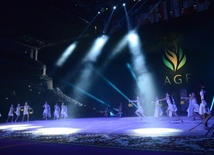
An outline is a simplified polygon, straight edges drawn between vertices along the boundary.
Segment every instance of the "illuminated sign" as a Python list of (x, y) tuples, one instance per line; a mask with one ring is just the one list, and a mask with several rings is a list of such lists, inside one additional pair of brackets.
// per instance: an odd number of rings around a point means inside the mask
[(175, 45), (175, 49), (171, 50), (167, 49), (165, 49), (165, 56), (163, 56), (163, 61), (165, 65), (173, 71), (174, 71), (174, 72), (178, 70), (185, 65), (186, 61), (186, 56), (183, 52), (182, 48), (180, 46), (179, 50), (176, 44), (173, 45)]
[[(165, 66), (172, 70), (174, 72), (178, 71), (181, 68), (185, 65), (187, 59), (186, 56), (183, 51), (181, 47), (179, 49), (175, 43), (174, 45), (175, 49), (170, 50), (166, 48), (165, 51), (165, 55), (163, 57), (163, 61), (165, 65)], [(170, 78), (169, 76), (166, 76), (164, 81), (164, 85), (169, 84), (171, 85), (173, 80), (174, 84), (181, 84), (185, 81), (187, 84), (189, 80), (191, 75), (190, 73), (187, 74), (183, 75), (181, 74), (177, 74)]]

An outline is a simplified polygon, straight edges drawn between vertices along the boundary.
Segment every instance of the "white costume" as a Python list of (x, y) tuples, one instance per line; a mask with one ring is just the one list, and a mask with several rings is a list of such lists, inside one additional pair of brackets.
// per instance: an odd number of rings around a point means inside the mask
[(29, 110), (33, 109), (27, 104), (29, 103), (25, 102), (25, 105), (22, 107), (24, 107), (23, 114), (22, 123), (24, 120), (25, 115), (27, 115), (27, 121), (29, 121)]
[(155, 105), (154, 117), (159, 118), (161, 115), (162, 117), (163, 112), (161, 107), (160, 106), (159, 101), (157, 98), (155, 103), (154, 101)]
[(64, 103), (62, 103), (61, 108), (61, 117), (63, 118), (67, 118), (68, 117), (67, 110), (67, 106), (64, 105)]
[(60, 117), (60, 108), (57, 103), (54, 107), (54, 119), (59, 119)]
[(128, 102), (136, 102), (137, 104), (137, 108), (138, 108), (135, 112), (142, 120), (143, 116), (145, 119), (144, 110), (141, 105), (140, 100), (140, 99), (137, 95), (137, 100), (131, 100)]
[(29, 105), (24, 105), (24, 108), (23, 115), (29, 115), (29, 111), (30, 109)]
[[(168, 96), (166, 101), (168, 105), (167, 111), (168, 113), (169, 118), (170, 117), (172, 117), (172, 113), (178, 111), (177, 110), (173, 105), (175, 104), (171, 103), (171, 102), (169, 97)], [(174, 108), (175, 108), (175, 109), (174, 110)], [(177, 111), (175, 111), (175, 110), (176, 110)]]
[(107, 106), (104, 112), (104, 117), (108, 117), (108, 113), (109, 111)]
[(204, 115), (205, 113), (210, 114), (210, 110), (205, 99), (205, 92), (202, 88), (200, 92), (201, 101), (199, 109), (199, 113), (200, 115)]
[(13, 105), (12, 103), (9, 109), (8, 116), (8, 117), (6, 121), (7, 123), (10, 118), (11, 118), (11, 122), (13, 122), (13, 118), (14, 114), (13, 115), (14, 110)]
[(12, 105), (11, 106), (9, 110), (8, 114), (9, 118), (10, 116), (13, 117), (15, 115), (13, 113), (14, 109)]
[(20, 116), (20, 112), (21, 106), (18, 104), (16, 108), (16, 111), (15, 112), (17, 116)]
[(197, 113), (199, 112), (199, 103), (198, 105), (197, 101), (195, 97), (192, 99), (193, 111)]
[(16, 112), (16, 117), (15, 121), (16, 123), (20, 115), (20, 111), (21, 107), (19, 103), (16, 108), (15, 114)]
[(197, 101), (195, 97), (195, 94), (193, 93), (188, 96), (190, 97), (180, 97), (187, 100), (189, 100), (189, 106), (187, 110), (188, 114), (187, 115), (188, 117), (193, 116), (193, 120), (195, 120), (195, 116), (198, 116), (202, 119), (201, 115), (199, 113), (199, 103), (198, 105)]
[(122, 115), (122, 104), (120, 102), (120, 107), (119, 105), (117, 116), (121, 117)]
[(189, 100), (189, 105), (187, 111), (187, 115), (188, 117), (193, 116), (194, 105), (193, 104), (193, 99), (191, 97)]
[(51, 115), (51, 111), (50, 106), (46, 103), (48, 102), (46, 102), (43, 107), (44, 107), (43, 115), (43, 119), (44, 117), (47, 121), (48, 116), (50, 119)]

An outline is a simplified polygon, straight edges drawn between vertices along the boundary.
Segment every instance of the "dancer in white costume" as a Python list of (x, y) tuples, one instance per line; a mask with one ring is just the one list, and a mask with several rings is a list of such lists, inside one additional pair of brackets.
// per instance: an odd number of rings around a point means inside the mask
[(183, 124), (183, 120), (178, 116), (176, 112), (177, 110), (177, 108), (174, 100), (169, 93), (166, 93), (166, 97), (163, 99), (158, 100), (160, 101), (164, 101), (165, 99), (166, 103), (167, 101), (168, 107), (166, 111), (167, 114), (169, 118), (169, 122), (171, 122), (172, 115), (176, 116)]
[(51, 115), (51, 110), (49, 105), (46, 101), (45, 104), (43, 106), (44, 110), (43, 111), (43, 119), (47, 120), (49, 116), (50, 119)]
[(129, 100), (129, 102), (136, 102), (137, 104), (137, 110), (135, 112), (138, 116), (138, 118), (139, 116), (141, 120), (144, 118), (146, 118), (145, 114), (144, 116), (144, 111), (141, 105), (139, 96), (138, 95), (136, 100)]
[(22, 123), (24, 120), (26, 114), (27, 116), (27, 121), (29, 121), (29, 110), (33, 110), (32, 109), (28, 104), (26, 101), (24, 107), (23, 105), (24, 109), (23, 112)]
[(10, 118), (11, 118), (11, 122), (13, 122), (14, 113), (13, 115), (14, 109), (13, 105), (12, 103), (9, 109), (8, 116), (8, 117), (6, 121), (7, 123)]
[(15, 123), (16, 121), (17, 123), (18, 118), (20, 117), (20, 113), (21, 107), (19, 103), (18, 102), (15, 113), (16, 115)]
[(193, 91), (190, 95), (189, 93), (189, 97), (181, 97), (181, 99), (189, 100), (189, 106), (187, 110), (188, 115), (187, 115), (188, 117), (193, 116), (193, 120), (195, 120), (196, 115), (197, 116), (201, 118), (203, 120), (202, 116), (199, 114), (199, 104), (198, 104), (196, 99), (195, 94)]
[(62, 102), (61, 109), (61, 118), (65, 118), (64, 119), (68, 117), (67, 110), (67, 106), (63, 103)]
[(60, 117), (60, 107), (59, 107), (57, 102), (54, 106), (54, 119), (59, 119)]
[(204, 89), (205, 88), (205, 84), (201, 83), (203, 84), (201, 84), (199, 89), (200, 89), (199, 93), (201, 101), (199, 109), (199, 114), (203, 116), (203, 120), (204, 128), (207, 130), (211, 129), (208, 127), (208, 122), (209, 120), (212, 116), (209, 108), (207, 104), (206, 97), (206, 93)]
[(119, 105), (117, 116), (120, 117), (122, 116), (122, 104), (120, 102), (120, 107)]
[(192, 98), (193, 100), (192, 95), (193, 94), (189, 94), (190, 99), (189, 97), (189, 103), (187, 111), (188, 114), (187, 115), (188, 117), (193, 116), (193, 113), (194, 107), (192, 103)]
[(109, 113), (108, 107), (106, 107), (106, 109), (104, 111), (104, 117), (108, 117), (108, 113)]
[(158, 98), (156, 98), (156, 101), (151, 103), (155, 104), (154, 116), (155, 118), (159, 118), (161, 115), (162, 117), (163, 111), (161, 107), (161, 103), (160, 105)]

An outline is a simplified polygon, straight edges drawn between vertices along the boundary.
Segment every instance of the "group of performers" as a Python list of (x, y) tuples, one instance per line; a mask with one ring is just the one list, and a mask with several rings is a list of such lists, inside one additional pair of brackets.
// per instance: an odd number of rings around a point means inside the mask
[[(196, 97), (194, 92), (190, 93), (188, 97), (183, 96), (182, 95), (181, 100), (189, 101), (189, 105), (187, 111), (187, 115), (188, 117), (193, 116), (193, 121), (197, 116), (201, 119), (205, 129), (209, 131), (208, 122), (209, 120), (212, 116), (206, 100), (206, 93), (204, 89), (206, 85), (202, 84), (201, 83), (199, 91), (200, 99), (200, 104), (197, 103)], [(167, 105), (167, 108), (166, 113), (169, 118), (169, 122), (171, 122), (173, 114), (179, 120), (183, 123), (183, 121), (179, 116), (178, 117), (176, 104), (174, 98), (167, 91), (165, 98), (161, 99), (156, 98), (156, 101), (151, 103), (155, 105), (154, 116), (155, 118), (159, 118), (163, 115), (163, 111), (161, 107), (162, 104), (159, 103), (162, 101), (166, 101)], [(15, 109), (12, 103), (9, 109), (8, 116), (8, 117), (6, 121), (7, 123), (10, 119), (13, 123), (14, 113), (17, 115), (15, 121), (16, 123), (20, 115), (21, 111), (23, 111), (22, 123), (24, 120), (26, 115), (27, 117), (27, 121), (29, 121), (29, 116), (30, 110), (33, 111), (33, 109), (29, 106), (27, 102), (26, 101), (23, 107), (19, 103)], [(54, 110), (53, 117), (55, 119), (63, 119), (68, 117), (67, 108), (67, 107), (63, 102), (61, 105), (61, 109), (59, 106), (57, 102), (54, 106)], [(137, 100), (129, 100), (130, 103), (137, 103), (137, 109), (135, 112), (138, 117), (140, 117), (141, 120), (145, 119), (146, 121), (146, 117), (144, 114), (144, 110), (141, 104), (139, 95), (136, 99)], [(50, 106), (46, 101), (42, 108), (44, 108), (43, 115), (43, 119), (48, 120), (46, 119), (51, 118), (51, 110)], [(120, 117), (122, 116), (122, 105), (120, 102), (119, 108), (116, 110), (118, 111), (117, 116)], [(108, 106), (105, 110), (104, 115), (106, 117), (108, 117)]]
[[(67, 109), (67, 107), (63, 102), (61, 105), (61, 110), (58, 104), (57, 102), (54, 106), (54, 110), (53, 117), (55, 119), (61, 119), (59, 118), (64, 119), (68, 117)], [(44, 110), (43, 111), (43, 119), (48, 120), (46, 119), (51, 118), (51, 110), (50, 106), (46, 101), (45, 104), (43, 106)]]
[[(119, 106), (116, 110), (116, 107), (115, 109), (117, 112), (116, 116), (118, 117), (122, 117), (123, 112), (122, 111), (122, 104), (121, 102)], [(104, 111), (104, 117), (108, 117), (109, 115), (110, 110), (109, 109), (107, 106), (106, 109)]]
[[(202, 83), (200, 86), (199, 91), (200, 100), (200, 104), (197, 103), (196, 97), (194, 92), (193, 91), (190, 95), (189, 93), (189, 97), (183, 97), (182, 95), (181, 99), (187, 100), (189, 101), (189, 105), (187, 111), (187, 115), (188, 117), (193, 116), (193, 120), (195, 120), (196, 117), (199, 117), (201, 119), (204, 126), (204, 129), (209, 130), (208, 122), (211, 117), (212, 117), (211, 112), (207, 104), (206, 97), (206, 93), (204, 89), (205, 88), (205, 84)], [(154, 116), (155, 118), (159, 118), (163, 115), (163, 111), (161, 107), (163, 105), (159, 103), (162, 101), (166, 101), (167, 105), (167, 108), (166, 113), (169, 118), (169, 122), (171, 122), (171, 119), (173, 115), (179, 120), (183, 123), (183, 120), (178, 116), (177, 111), (177, 107), (174, 98), (169, 94), (171, 93), (166, 93), (166, 97), (162, 99), (158, 99), (157, 97), (155, 103), (154, 101), (151, 103), (155, 105)], [(140, 102), (140, 97), (139, 99), (138, 95), (136, 100), (129, 100), (129, 102), (136, 102), (137, 104), (137, 110), (134, 112), (140, 117), (141, 121), (143, 118), (146, 118), (144, 114), (144, 111)]]
[(15, 109), (12, 103), (9, 109), (8, 116), (8, 117), (6, 121), (7, 122), (10, 120), (12, 123), (14, 118), (14, 113), (16, 114), (16, 118), (15, 121), (16, 123), (21, 114), (21, 111), (23, 111), (22, 123), (24, 120), (26, 115), (27, 117), (27, 121), (29, 121), (29, 114), (33, 112), (33, 110), (28, 104), (28, 102), (25, 102), (24, 106), (22, 106), (18, 103), (16, 108)]
[[(33, 112), (33, 110), (28, 104), (28, 102), (25, 102), (24, 106), (21, 106), (19, 102), (15, 108), (12, 103), (9, 109), (8, 116), (6, 122), (10, 121), (11, 122), (17, 122), (20, 116), (22, 111), (23, 111), (22, 122), (24, 122), (25, 118), (26, 117), (27, 117), (27, 121), (29, 121), (30, 114), (34, 113)], [(53, 117), (54, 119), (58, 119), (62, 118), (63, 119), (68, 117), (67, 108), (67, 107), (63, 102), (60, 108), (57, 102), (54, 106), (54, 110)], [(43, 106), (44, 110), (43, 111), (43, 119), (48, 120), (46, 119), (51, 118), (51, 110), (50, 106), (46, 101), (45, 104)], [(15, 121), (14, 118), (14, 113), (16, 116)]]

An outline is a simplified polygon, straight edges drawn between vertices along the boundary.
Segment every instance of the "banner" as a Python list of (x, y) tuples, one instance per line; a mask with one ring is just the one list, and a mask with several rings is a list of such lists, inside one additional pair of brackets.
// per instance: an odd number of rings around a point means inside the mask
[(158, 4), (153, 4), (155, 5), (149, 5), (149, 9), (150, 19), (150, 23), (152, 23), (159, 22), (160, 18), (159, 9)]
[(171, 7), (172, 11), (172, 18), (180, 17), (181, 15), (181, 4), (180, 0), (170, 0)]
[(208, 9), (208, 0), (196, 0), (197, 4), (197, 12), (203, 11)]
[(160, 3), (159, 6), (159, 12), (161, 21), (169, 19), (168, 18), (168, 14), (167, 3), (168, 2), (164, 1)]
[(139, 11), (140, 13), (135, 16), (135, 26), (140, 26), (144, 25), (149, 24), (149, 18), (148, 20), (149, 16), (149, 7), (145, 7)]
[(194, 0), (184, 0), (183, 3), (183, 15), (186, 15), (194, 13), (195, 9), (194, 11)]

